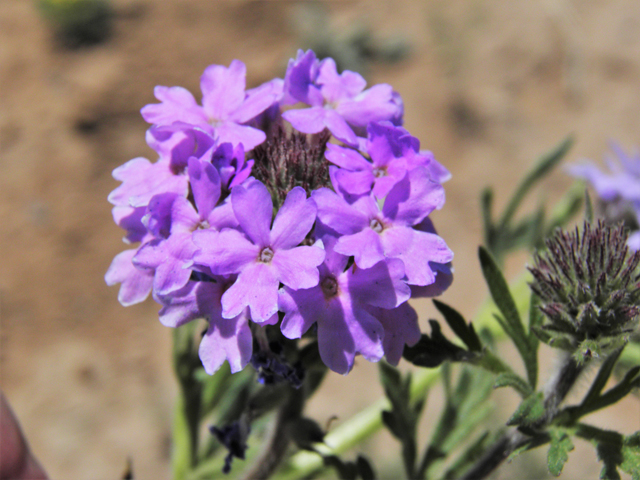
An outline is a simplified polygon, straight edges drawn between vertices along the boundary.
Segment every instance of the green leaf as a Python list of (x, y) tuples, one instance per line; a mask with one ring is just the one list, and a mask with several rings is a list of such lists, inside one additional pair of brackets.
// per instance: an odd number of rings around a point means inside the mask
[(498, 231), (508, 226), (520, 204), (530, 189), (556, 166), (569, 150), (573, 142), (572, 138), (568, 137), (559, 144), (550, 152), (542, 156), (530, 172), (525, 177), (516, 190), (505, 211), (499, 223)]
[(301, 449), (313, 451), (313, 444), (323, 442), (325, 434), (321, 427), (314, 420), (304, 417), (300, 417), (289, 423), (290, 432), (293, 442)]
[(530, 341), (526, 333), (515, 302), (509, 290), (508, 285), (496, 263), (492, 256), (482, 245), (479, 249), (479, 257), (484, 276), (493, 300), (504, 317), (500, 322), (508, 336), (512, 339), (522, 358), (527, 372), (527, 375), (530, 385), (535, 385), (537, 380), (537, 352), (531, 350), (531, 346)]
[(464, 343), (468, 347), (470, 351), (480, 352), (482, 350), (482, 346), (480, 340), (471, 323), (467, 324), (462, 315), (456, 310), (444, 303), (434, 299), (433, 302), (435, 306), (441, 313), (452, 330)]
[(423, 405), (423, 401), (413, 406), (410, 403), (411, 378), (409, 374), (404, 382), (399, 371), (385, 362), (379, 362), (380, 376), (385, 392), (391, 403), (392, 411), (382, 411), (382, 420), (389, 430), (402, 443), (402, 454), (406, 473), (410, 479), (414, 476), (416, 453), (416, 428)]
[(510, 426), (531, 426), (543, 418), (546, 412), (544, 405), (542, 392), (538, 392), (531, 395), (522, 401), (521, 403), (507, 423)]
[(523, 398), (530, 396), (533, 392), (531, 386), (523, 379), (518, 375), (514, 373), (510, 372), (504, 372), (499, 374), (496, 378), (494, 383), (493, 388), (511, 387), (515, 389)]
[(585, 396), (581, 404), (581, 408), (587, 408), (598, 399), (612, 372), (621, 354), (623, 349), (618, 349), (608, 356), (602, 364), (595, 379), (594, 380), (588, 392)]
[(531, 295), (529, 313), (529, 329), (528, 333), (529, 353), (531, 356), (532, 367), (531, 367), (533, 378), (530, 378), (530, 384), (532, 389), (536, 390), (538, 371), (538, 350), (540, 341), (535, 332), (535, 328), (542, 325), (543, 321), (543, 316), (539, 306), (540, 304), (539, 299), (532, 291)]
[(560, 475), (565, 464), (568, 459), (568, 453), (575, 448), (568, 433), (561, 429), (553, 429), (549, 432), (551, 438), (550, 447), (548, 452), (547, 461), (549, 472), (556, 477)]

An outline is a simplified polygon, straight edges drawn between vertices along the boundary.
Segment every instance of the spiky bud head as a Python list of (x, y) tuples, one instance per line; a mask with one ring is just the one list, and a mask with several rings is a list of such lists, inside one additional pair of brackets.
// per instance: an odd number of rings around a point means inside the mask
[(531, 288), (540, 300), (540, 307), (546, 319), (538, 333), (541, 338), (548, 343), (572, 350), (579, 362), (600, 354), (605, 350), (618, 347), (627, 341), (638, 325), (640, 310), (640, 252), (631, 252), (627, 246), (628, 230), (621, 224), (611, 226), (599, 221), (595, 227), (585, 221), (582, 232), (576, 228), (572, 233), (558, 229), (546, 242), (546, 249), (536, 253), (534, 257), (534, 266), (529, 269), (534, 278)]

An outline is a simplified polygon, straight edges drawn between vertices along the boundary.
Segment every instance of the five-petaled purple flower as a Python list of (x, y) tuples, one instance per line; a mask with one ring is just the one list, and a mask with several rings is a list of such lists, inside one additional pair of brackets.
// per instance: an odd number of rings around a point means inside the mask
[(137, 245), (115, 257), (104, 278), (109, 285), (120, 283), (119, 301), (125, 306), (140, 302), (150, 295), (162, 306), (159, 315), (161, 323), (174, 328), (202, 317), (209, 323), (198, 350), (206, 372), (213, 375), (226, 361), (235, 373), (250, 363), (260, 370), (263, 382), (280, 376), (299, 386), (305, 376), (298, 358), (287, 358), (287, 349), (261, 363), (260, 358), (269, 354), (264, 340), (275, 331), (283, 345), (307, 335), (317, 339), (320, 358), (331, 369), (344, 375), (352, 369), (357, 354), (376, 362), (384, 356), (391, 364), (398, 364), (405, 345), (414, 345), (420, 338), (416, 312), (407, 302), (412, 297), (440, 295), (452, 282), (452, 253), (434, 228), (428, 215), (444, 203), (443, 183), (451, 176), (429, 151), (421, 151), (418, 139), (402, 128), (403, 102), (388, 84), (369, 87), (359, 74), (347, 71), (339, 74), (333, 59), (318, 60), (312, 51), (301, 52), (290, 63), (284, 80), (275, 79), (253, 89), (245, 90), (246, 67), (236, 59), (230, 66), (211, 65), (201, 77), (202, 106), (182, 87), (156, 87), (155, 94), (160, 103), (144, 106), (142, 117), (152, 124), (145, 140), (159, 154), (156, 163), (137, 157), (115, 170), (113, 176), (123, 183), (109, 194), (115, 222), (125, 230), (124, 242)]

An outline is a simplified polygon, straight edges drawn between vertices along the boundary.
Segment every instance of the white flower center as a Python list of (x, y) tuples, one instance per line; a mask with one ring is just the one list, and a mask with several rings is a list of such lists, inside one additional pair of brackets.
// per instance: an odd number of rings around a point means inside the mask
[(370, 228), (377, 233), (381, 233), (384, 228), (383, 224), (377, 219), (375, 218), (370, 221)]
[(266, 248), (262, 249), (258, 257), (259, 262), (264, 263), (270, 263), (274, 256), (274, 251), (269, 247), (264, 247)]

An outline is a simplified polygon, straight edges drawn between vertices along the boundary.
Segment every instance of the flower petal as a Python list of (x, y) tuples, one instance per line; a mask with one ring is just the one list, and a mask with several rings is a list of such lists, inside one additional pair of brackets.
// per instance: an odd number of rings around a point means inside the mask
[(318, 266), (324, 261), (325, 253), (322, 249), (316, 246), (302, 246), (287, 250), (277, 250), (272, 260), (272, 265), (277, 271), (278, 280), (287, 286), (294, 289), (302, 289), (314, 287), (318, 284), (319, 279)]
[(253, 344), (251, 331), (248, 322), (248, 318), (244, 312), (230, 319), (219, 317), (212, 317), (207, 331), (200, 344), (199, 355), (206, 372), (211, 376), (218, 370), (225, 361), (229, 362), (231, 373), (235, 373), (242, 370), (249, 362), (251, 357)]
[(274, 221), (270, 236), (271, 245), (275, 248), (280, 249), (287, 249), (299, 245), (304, 239), (311, 229), (316, 219), (317, 208), (315, 202), (311, 199), (307, 199), (306, 193), (304, 189), (300, 187), (295, 187), (288, 193), (284, 203), (278, 212)]
[(262, 263), (248, 264), (240, 273), (236, 282), (222, 295), (223, 318), (232, 318), (238, 315), (248, 306), (251, 313), (251, 319), (258, 324), (267, 321), (278, 311), (278, 289), (279, 283), (276, 277), (276, 271), (269, 265)]
[(240, 185), (233, 188), (231, 195), (231, 201), (234, 213), (242, 229), (253, 242), (255, 244), (261, 247), (265, 247), (270, 245), (270, 233), (273, 205), (271, 197), (266, 187), (261, 182), (257, 181), (247, 186)]
[(210, 119), (219, 120), (226, 120), (230, 114), (239, 108), (245, 97), (246, 75), (246, 68), (243, 62), (237, 60), (233, 60), (228, 68), (221, 65), (212, 65), (206, 68), (201, 78), (201, 89), (203, 93), (203, 106)]

